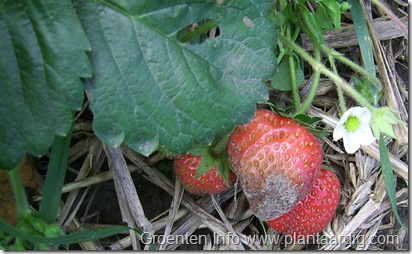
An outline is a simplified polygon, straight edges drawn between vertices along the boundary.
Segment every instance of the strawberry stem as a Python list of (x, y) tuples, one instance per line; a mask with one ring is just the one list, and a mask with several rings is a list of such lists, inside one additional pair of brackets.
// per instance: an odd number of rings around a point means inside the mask
[(212, 156), (216, 157), (220, 157), (222, 155), (227, 153), (227, 148), (229, 140), (231, 136), (232, 132), (231, 133), (222, 137), (216, 138), (213, 142), (211, 147), (211, 151)]

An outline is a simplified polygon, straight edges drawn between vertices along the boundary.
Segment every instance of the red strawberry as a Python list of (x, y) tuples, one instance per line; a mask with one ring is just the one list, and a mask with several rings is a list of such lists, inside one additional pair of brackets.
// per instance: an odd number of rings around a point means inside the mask
[(228, 145), (228, 154), (236, 175), (242, 184), (244, 192), (250, 204), (252, 212), (261, 220), (265, 221), (275, 218), (288, 211), (298, 202), (304, 199), (312, 187), (315, 180), (320, 174), (322, 159), (322, 150), (316, 138), (306, 129), (289, 118), (276, 114), (271, 111), (258, 108), (252, 121), (245, 125), (237, 127), (232, 135)]
[(266, 222), (278, 232), (290, 234), (294, 239), (301, 239), (302, 235), (304, 237), (313, 236), (320, 232), (333, 218), (336, 212), (340, 198), (340, 182), (336, 175), (331, 171), (323, 169), (321, 172), (321, 176), (317, 179), (311, 191), (305, 199), (294, 206), (292, 210), (274, 219)]
[[(210, 170), (209, 170), (196, 179), (196, 171), (203, 158), (202, 156), (197, 156), (190, 154), (185, 154), (178, 157), (174, 160), (174, 167), (176, 175), (181, 181), (184, 186), (190, 193), (195, 194), (201, 194), (205, 193), (212, 194), (216, 194), (221, 192), (229, 187), (222, 176), (218, 174), (215, 166), (210, 166)], [(230, 185), (235, 181), (236, 177), (234, 173), (230, 171), (229, 180)]]

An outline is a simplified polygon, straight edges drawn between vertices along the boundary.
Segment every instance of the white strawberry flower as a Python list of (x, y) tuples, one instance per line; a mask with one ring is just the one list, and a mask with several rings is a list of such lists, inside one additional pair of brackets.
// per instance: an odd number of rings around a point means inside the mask
[(360, 144), (361, 145), (365, 146), (370, 144), (375, 141), (375, 138), (370, 127), (370, 123), (372, 115), (370, 111), (366, 108), (362, 107), (353, 107), (345, 112), (338, 123), (333, 132), (333, 139), (336, 141), (343, 138), (344, 147), (347, 153), (352, 154), (356, 152), (360, 148)]

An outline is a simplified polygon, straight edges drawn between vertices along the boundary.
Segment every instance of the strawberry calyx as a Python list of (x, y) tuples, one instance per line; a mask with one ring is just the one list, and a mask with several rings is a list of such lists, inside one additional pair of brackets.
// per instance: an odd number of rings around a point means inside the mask
[(309, 132), (315, 136), (319, 137), (323, 137), (327, 135), (329, 131), (328, 131), (321, 127), (316, 125), (322, 120), (322, 118), (315, 116), (303, 113), (295, 114), (292, 113), (292, 107), (289, 107), (285, 109), (281, 109), (269, 102), (263, 104), (266, 104), (269, 106), (271, 111), (277, 114), (282, 116), (287, 117), (298, 123), (300, 125), (306, 128)]
[(230, 183), (231, 163), (229, 162), (227, 150), (228, 143), (230, 138), (230, 134), (219, 138), (215, 138), (215, 139), (210, 146), (204, 146), (196, 145), (192, 147), (188, 152), (194, 155), (203, 157), (198, 166), (197, 171), (196, 169), (195, 179), (197, 179), (204, 174), (210, 170), (214, 167), (219, 175), (224, 179), (225, 182), (229, 187)]

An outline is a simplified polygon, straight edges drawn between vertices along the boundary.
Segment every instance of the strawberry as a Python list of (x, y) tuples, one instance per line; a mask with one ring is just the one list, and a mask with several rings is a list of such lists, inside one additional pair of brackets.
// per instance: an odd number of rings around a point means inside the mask
[(306, 129), (291, 119), (277, 114), (269, 110), (258, 108), (252, 121), (245, 125), (236, 127), (229, 141), (228, 148), (229, 159), (233, 166), (233, 170), (239, 179), (254, 215), (261, 220), (265, 221), (275, 218), (288, 211), (297, 203), (305, 198), (313, 185), (315, 180), (320, 174), (322, 159), (322, 150), (316, 138)]
[(340, 183), (338, 177), (331, 171), (323, 169), (321, 171), (321, 175), (316, 181), (311, 191), (305, 199), (297, 204), (288, 212), (275, 219), (266, 222), (270, 225), (269, 226), (281, 233), (286, 233), (290, 235), (295, 239), (303, 237), (306, 238), (318, 234), (333, 218), (336, 212), (340, 198)]
[(196, 172), (200, 163), (205, 158), (201, 156), (197, 156), (190, 154), (185, 154), (177, 157), (174, 161), (174, 167), (176, 176), (180, 179), (186, 190), (193, 194), (202, 194), (206, 193), (211, 194), (216, 194), (221, 192), (226, 189), (235, 181), (236, 177), (234, 173), (230, 171), (229, 180), (227, 185), (224, 177), (219, 174), (216, 169), (216, 166), (212, 165), (208, 165), (208, 171), (204, 173), (198, 177), (196, 177)]

